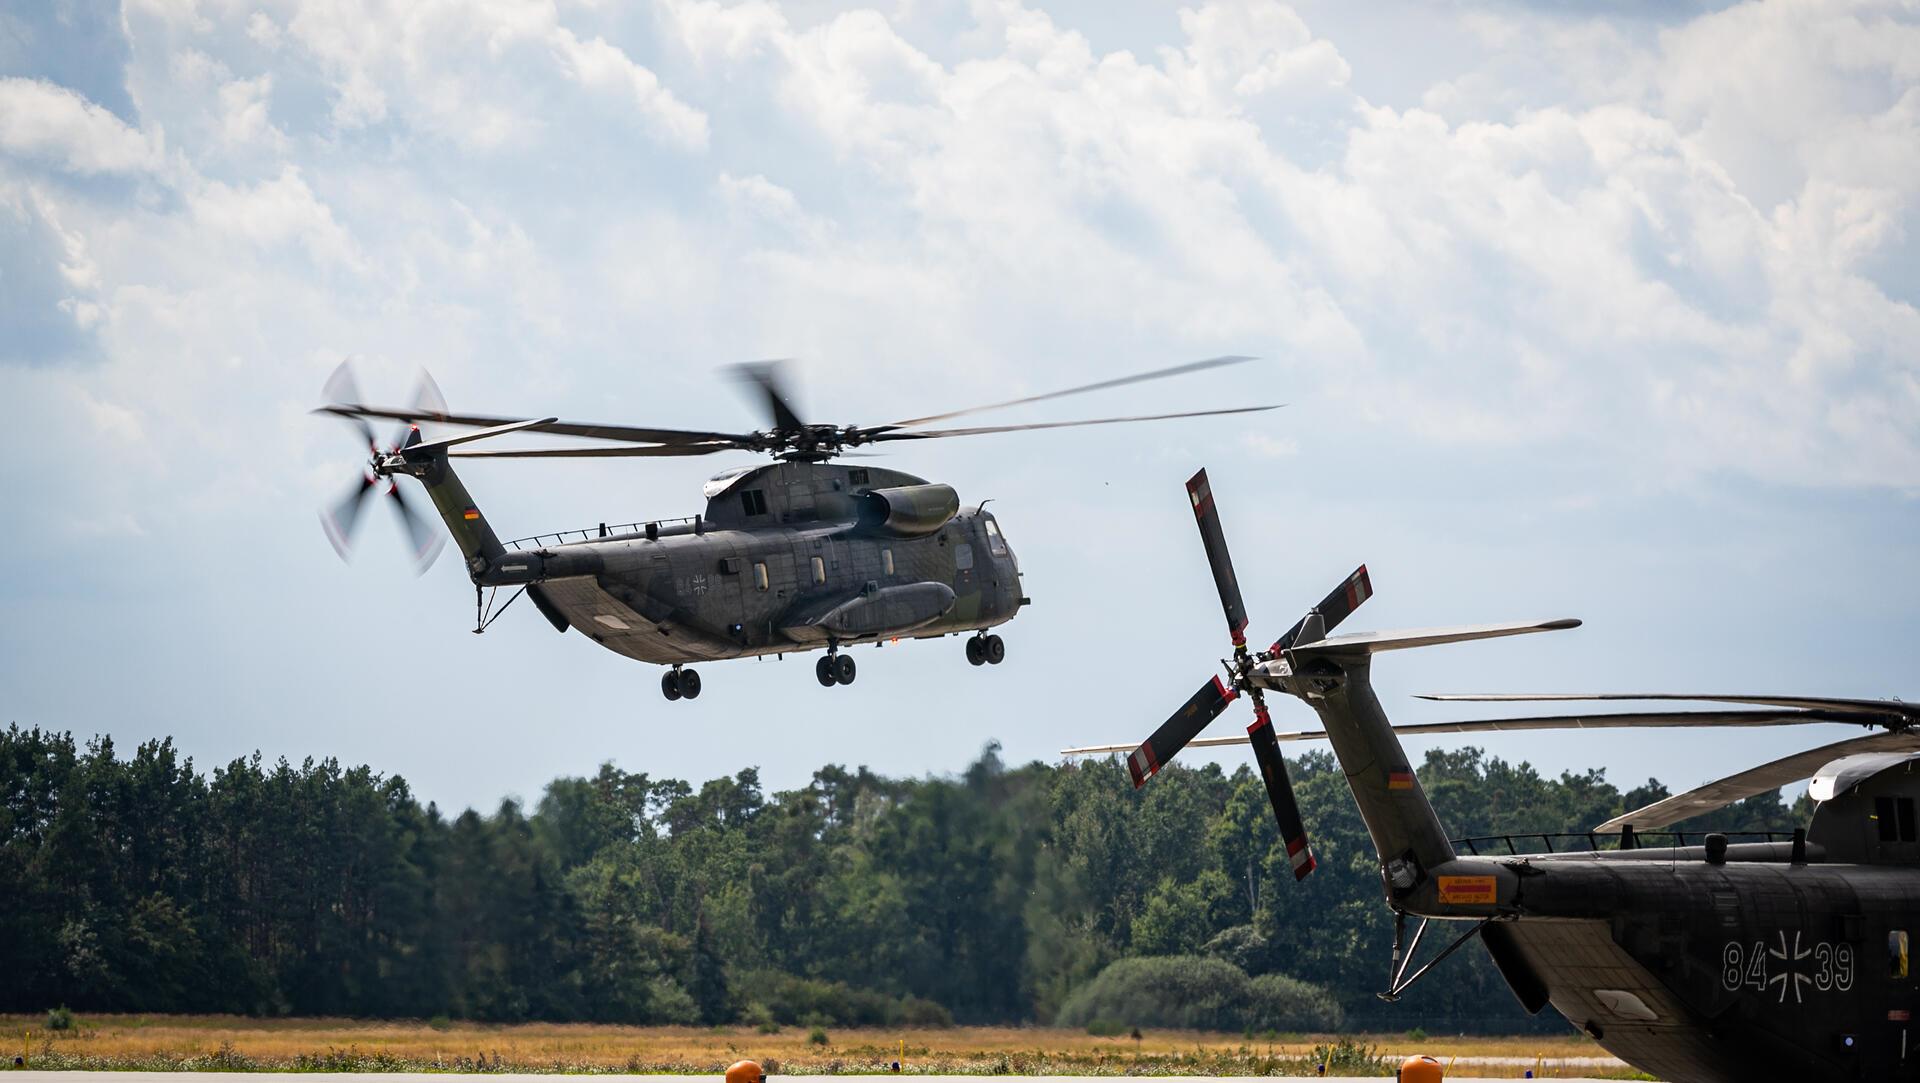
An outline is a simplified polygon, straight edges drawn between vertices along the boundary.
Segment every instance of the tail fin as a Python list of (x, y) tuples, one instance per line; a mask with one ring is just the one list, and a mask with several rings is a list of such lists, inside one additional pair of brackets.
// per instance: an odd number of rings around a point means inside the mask
[(498, 564), (505, 552), (504, 547), (451, 466), (445, 449), (452, 444), (497, 434), (491, 431), (472, 434), (450, 440), (423, 442), (419, 429), (414, 427), (396, 457), (400, 460), (396, 467), (421, 481), (461, 552), (471, 576), (476, 579)]
[(1301, 698), (1318, 713), (1382, 862), (1389, 892), (1397, 898), (1415, 891), (1434, 869), (1455, 859), (1454, 850), (1370, 684), (1371, 655), (1379, 651), (1575, 627), (1580, 622), (1571, 620), (1326, 637), (1315, 612), (1308, 616), (1294, 645), (1257, 667), (1254, 682)]

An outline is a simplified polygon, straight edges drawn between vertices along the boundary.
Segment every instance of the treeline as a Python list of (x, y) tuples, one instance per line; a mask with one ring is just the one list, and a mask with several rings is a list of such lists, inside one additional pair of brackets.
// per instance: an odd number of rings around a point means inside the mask
[[(914, 1024), (1081, 1021), (1128, 1003), (1127, 975), (1216, 965), (1204, 960), (1123, 969), (1093, 985), (1111, 963), (1143, 957), (1196, 956), (1229, 964), (1301, 1020), (1343, 1010), (1347, 1025), (1495, 1030), (1565, 1024), (1526, 1018), (1477, 948), (1448, 961), (1397, 1006), (1380, 1002), (1392, 929), (1366, 833), (1330, 755), (1313, 752), (1291, 762), (1321, 868), (1296, 885), (1252, 770), (1172, 767), (1137, 792), (1117, 761), (1006, 767), (992, 746), (958, 777), (894, 779), (828, 765), (804, 789), (765, 794), (754, 769), (694, 786), (603, 766), (595, 777), (554, 780), (530, 815), (517, 804), (450, 817), (416, 799), (403, 779), (332, 761), (265, 764), (258, 755), (200, 773), (166, 741), (149, 741), (122, 759), (111, 741), (13, 727), (0, 740), (0, 1009), (432, 1017), (682, 1023), (765, 1021)], [(1420, 776), (1454, 835), (1583, 830), (1666, 793), (1656, 782), (1623, 794), (1597, 771), (1552, 779), (1470, 748), (1429, 753)], [(1717, 828), (1786, 830), (1805, 820), (1771, 793), (1719, 814)]]

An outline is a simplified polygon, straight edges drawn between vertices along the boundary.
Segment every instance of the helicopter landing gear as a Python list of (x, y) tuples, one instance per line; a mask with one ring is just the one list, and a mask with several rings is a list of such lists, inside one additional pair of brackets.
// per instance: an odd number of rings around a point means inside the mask
[(854, 682), (857, 672), (856, 664), (851, 656), (839, 654), (836, 647), (829, 647), (829, 653), (816, 661), (816, 678), (823, 687), (831, 687), (835, 685), (849, 685)]
[(684, 698), (690, 700), (698, 697), (702, 687), (701, 679), (696, 670), (676, 666), (662, 676), (661, 686), (664, 697), (671, 701)]
[(997, 635), (983, 633), (967, 639), (965, 651), (968, 662), (976, 667), (985, 664), (999, 664), (1004, 660), (1006, 652), (1003, 640)]

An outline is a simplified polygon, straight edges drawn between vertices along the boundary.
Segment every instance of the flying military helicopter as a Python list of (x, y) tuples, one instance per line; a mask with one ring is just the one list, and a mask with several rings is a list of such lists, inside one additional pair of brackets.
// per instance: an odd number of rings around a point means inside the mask
[[(1263, 652), (1248, 649), (1246, 613), (1205, 470), (1186, 485), (1231, 634), (1233, 658), (1143, 743), (1064, 750), (1067, 755), (1124, 753), (1137, 788), (1186, 746), (1251, 743), (1297, 880), (1316, 866), (1279, 746), (1280, 740), (1329, 740), (1377, 852), (1383, 893), (1397, 920), (1384, 999), (1393, 1000), (1476, 934), (1521, 1005), (1531, 1015), (1549, 1005), (1628, 1064), (1672, 1083), (1920, 1079), (1920, 1052), (1909, 1034), (1917, 996), (1909, 937), (1920, 929), (1920, 729), (1920, 706), (1897, 701), (1793, 696), (1623, 694), (1434, 696), (1451, 701), (1679, 700), (1728, 705), (1714, 710), (1613, 713), (1392, 726), (1370, 687), (1371, 660), (1379, 652), (1578, 627), (1571, 619), (1343, 635), (1331, 634), (1374, 591), (1362, 566)], [(1796, 754), (1623, 814), (1577, 837), (1534, 835), (1550, 852), (1523, 852), (1515, 836), (1450, 840), (1399, 742), (1402, 734), (1584, 728), (1773, 726), (1844, 722), (1880, 731)], [(1732, 844), (1726, 834), (1706, 833), (1698, 845), (1647, 846), (1647, 833), (1808, 776), (1817, 807), (1809, 826), (1784, 837)], [(1267, 691), (1296, 696), (1319, 714), (1322, 729), (1276, 733), (1264, 698)], [(1243, 695), (1255, 713), (1245, 737), (1196, 738), (1203, 728)], [(1429, 920), (1473, 923), (1415, 970), (1413, 965)], [(1407, 916), (1420, 919), (1409, 938)]]
[[(1251, 413), (1275, 407), (1251, 406), (1138, 416), (957, 428), (927, 427), (966, 415), (1240, 364), (1254, 359), (1238, 355), (1215, 357), (1036, 395), (872, 426), (808, 423), (797, 412), (777, 361), (734, 366), (734, 374), (757, 394), (772, 423), (754, 432), (697, 431), (450, 413), (435, 383), (424, 374), (411, 407), (366, 406), (345, 361), (324, 386), (329, 402), (314, 412), (352, 420), (370, 453), (362, 478), (320, 516), (327, 535), (344, 558), (367, 499), (382, 485), (404, 524), (422, 570), (437, 556), (442, 539), (400, 490), (397, 477), (419, 480), (461, 552), (476, 593), (475, 633), (482, 632), (523, 592), (558, 632), (575, 627), (596, 643), (632, 659), (669, 666), (660, 683), (667, 700), (696, 698), (703, 686), (693, 662), (825, 650), (814, 671), (821, 686), (851, 685), (858, 670), (844, 646), (966, 633), (965, 656), (973, 666), (1002, 663), (1006, 644), (994, 631), (1028, 604), (1018, 563), (995, 516), (978, 505), (962, 507), (954, 488), (894, 469), (832, 461), (849, 450), (869, 445), (1034, 430)], [(544, 534), (502, 542), (451, 466), (452, 458), (687, 457), (732, 451), (770, 454), (774, 462), (723, 470), (704, 485), (705, 509), (695, 516)], [(602, 441), (588, 446), (467, 449), (467, 444), (513, 433), (534, 433)], [(429, 441), (419, 431), (422, 421), (475, 430)], [(373, 421), (401, 421), (399, 432), (383, 445)], [(519, 588), (495, 609), (500, 587)]]

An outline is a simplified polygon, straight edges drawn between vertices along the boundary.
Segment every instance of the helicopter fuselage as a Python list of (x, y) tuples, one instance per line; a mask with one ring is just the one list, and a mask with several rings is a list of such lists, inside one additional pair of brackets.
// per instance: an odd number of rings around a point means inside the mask
[(993, 515), (977, 507), (960, 508), (953, 489), (896, 471), (823, 462), (786, 461), (723, 473), (706, 485), (707, 507), (699, 517), (497, 543), (450, 470), (441, 465), (419, 473), (464, 553), (477, 586), (538, 585), (535, 601), (557, 628), (572, 627), (609, 650), (640, 661), (671, 665), (981, 631), (1011, 620), (1024, 603), (1017, 560)]

